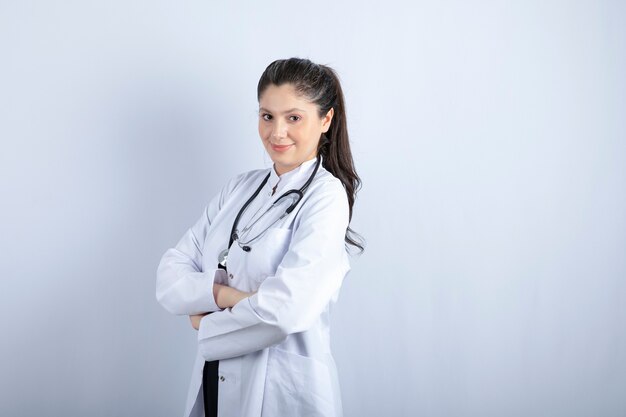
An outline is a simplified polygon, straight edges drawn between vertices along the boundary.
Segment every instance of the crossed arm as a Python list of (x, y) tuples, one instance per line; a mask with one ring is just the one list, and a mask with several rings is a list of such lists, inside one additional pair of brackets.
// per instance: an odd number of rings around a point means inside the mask
[(212, 203), (203, 216), (183, 237), (175, 248), (170, 248), (162, 258), (157, 273), (157, 299), (171, 314), (189, 315), (192, 326), (198, 330), (199, 353), (207, 360), (219, 360), (244, 355), (278, 343), (290, 334), (305, 331), (315, 322), (331, 300), (335, 299), (342, 282), (350, 267), (344, 245), (345, 231), (349, 223), (349, 208), (345, 191), (340, 183), (324, 185), (324, 192), (312, 193), (306, 205), (302, 207), (294, 227), (295, 231), (287, 251), (274, 275), (267, 277), (261, 284), (257, 292), (247, 293), (228, 286), (228, 277), (224, 270), (218, 269), (201, 270), (202, 259), (201, 244), (206, 235), (214, 210)]

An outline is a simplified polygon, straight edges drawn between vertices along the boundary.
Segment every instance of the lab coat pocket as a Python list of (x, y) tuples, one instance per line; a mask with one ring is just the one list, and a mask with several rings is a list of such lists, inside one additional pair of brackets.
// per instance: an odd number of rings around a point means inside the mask
[(315, 359), (273, 347), (269, 351), (262, 416), (292, 416), (325, 417), (334, 416), (332, 385), (329, 371), (326, 364)]
[(252, 246), (251, 250), (248, 254), (250, 276), (259, 283), (269, 276), (274, 275), (285, 254), (288, 250), (291, 239), (292, 230), (285, 228), (269, 228), (258, 242)]

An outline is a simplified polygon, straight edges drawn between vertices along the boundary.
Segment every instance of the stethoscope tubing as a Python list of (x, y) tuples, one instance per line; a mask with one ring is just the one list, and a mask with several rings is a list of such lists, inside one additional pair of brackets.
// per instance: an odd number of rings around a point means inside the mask
[[(298, 195), (294, 202), (290, 205), (280, 217), (272, 223), (272, 225), (292, 212), (303, 197), (304, 193), (312, 182), (318, 170), (321, 163), (321, 156), (318, 155), (315, 167), (308, 179), (298, 190), (294, 189), (289, 190), (276, 199), (268, 209), (251, 225), (246, 228), (249, 229), (258, 221), (282, 199), (296, 192)], [(270, 171), (265, 177), (259, 186), (242, 207), (239, 211), (234, 221), (229, 238), (228, 250), (233, 245), (234, 240), (238, 238), (237, 233), (237, 227), (241, 217), (252, 201), (256, 198), (267, 182), (271, 173)], [(246, 242), (242, 243), (244, 246), (244, 250), (248, 251), (251, 249), (247, 245), (260, 237), (265, 231)]]

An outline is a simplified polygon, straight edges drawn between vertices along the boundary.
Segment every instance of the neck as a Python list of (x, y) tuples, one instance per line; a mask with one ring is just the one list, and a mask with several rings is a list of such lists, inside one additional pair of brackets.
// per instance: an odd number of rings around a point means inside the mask
[(290, 167), (278, 167), (276, 163), (273, 164), (273, 166), (274, 170), (279, 177), (286, 173), (287, 173), (299, 167), (303, 164), (316, 158), (318, 156), (314, 155), (308, 159), (304, 161), (300, 164), (296, 166)]

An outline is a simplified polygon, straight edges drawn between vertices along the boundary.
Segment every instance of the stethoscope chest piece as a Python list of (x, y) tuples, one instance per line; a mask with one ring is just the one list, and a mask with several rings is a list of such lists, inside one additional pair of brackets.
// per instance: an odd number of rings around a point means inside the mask
[(218, 264), (224, 268), (225, 270), (227, 261), (229, 250), (228, 248), (220, 252), (219, 256), (218, 257)]

